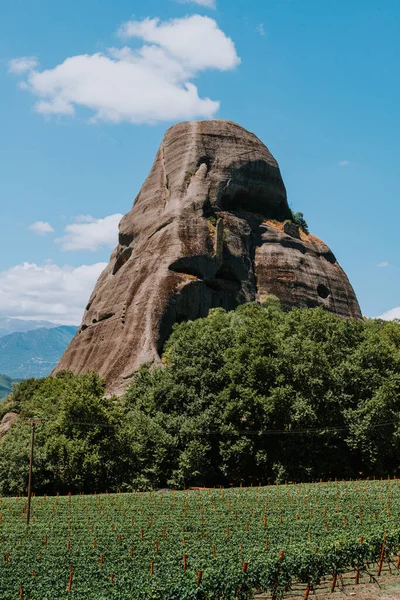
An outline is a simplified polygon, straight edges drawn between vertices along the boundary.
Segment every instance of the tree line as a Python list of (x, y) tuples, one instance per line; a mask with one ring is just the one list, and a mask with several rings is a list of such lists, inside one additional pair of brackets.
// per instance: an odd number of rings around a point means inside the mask
[(0, 443), (0, 494), (13, 494), (26, 491), (30, 430), (25, 421), (32, 418), (45, 419), (36, 429), (34, 476), (37, 493), (92, 491), (240, 484), (381, 476), (400, 472), (400, 323), (377, 320), (344, 320), (319, 308), (283, 311), (277, 299), (271, 296), (266, 302), (245, 304), (230, 312), (214, 308), (206, 318), (177, 325), (163, 351), (163, 368), (142, 367), (122, 397), (106, 397), (104, 383), (97, 374), (75, 375), (65, 371), (42, 379), (30, 379), (18, 384), (0, 410), (0, 417), (8, 411), (18, 412), (19, 418)]

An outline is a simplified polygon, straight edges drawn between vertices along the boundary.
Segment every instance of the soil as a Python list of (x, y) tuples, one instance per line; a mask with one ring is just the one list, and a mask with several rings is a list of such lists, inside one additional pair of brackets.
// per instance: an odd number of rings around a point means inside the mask
[[(348, 573), (339, 578), (337, 584), (335, 591), (331, 593), (332, 578), (323, 580), (319, 586), (309, 594), (308, 600), (400, 600), (400, 572), (394, 563), (390, 566), (386, 564), (380, 577), (375, 576), (376, 572), (375, 565), (370, 570), (372, 577), (365, 573), (361, 574), (359, 583), (357, 586), (354, 581), (355, 577), (355, 573)], [(285, 596), (285, 600), (299, 600), (305, 597), (306, 585), (298, 583), (294, 586), (290, 593)], [(263, 594), (255, 595), (255, 600), (270, 600), (270, 596)]]

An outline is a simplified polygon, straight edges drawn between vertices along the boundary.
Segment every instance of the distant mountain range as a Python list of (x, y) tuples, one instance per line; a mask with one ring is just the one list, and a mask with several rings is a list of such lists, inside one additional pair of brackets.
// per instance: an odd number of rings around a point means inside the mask
[(30, 331), (13, 333), (0, 337), (0, 372), (13, 379), (25, 379), (31, 377), (39, 378), (47, 376), (56, 365), (67, 346), (77, 331), (77, 326), (57, 326), (50, 324), (52, 328), (34, 328)]
[(14, 380), (12, 379), (6, 375), (1, 375), (0, 373), (0, 401), (4, 400), (5, 397), (12, 391), (12, 387), (13, 383), (19, 383), (20, 380)]
[(15, 318), (4, 317), (0, 317), (0, 337), (14, 333), (19, 332), (26, 332), (37, 329), (42, 328), (50, 329), (59, 327), (60, 325), (48, 321), (40, 320), (26, 320)]

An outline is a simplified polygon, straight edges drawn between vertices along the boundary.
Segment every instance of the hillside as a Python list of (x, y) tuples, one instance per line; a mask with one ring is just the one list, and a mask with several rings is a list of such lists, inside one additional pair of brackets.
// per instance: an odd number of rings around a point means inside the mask
[(14, 333), (19, 332), (26, 332), (37, 329), (42, 328), (48, 329), (57, 327), (60, 325), (58, 324), (47, 321), (41, 320), (25, 320), (17, 318), (3, 317), (0, 320), (0, 337)]
[(19, 380), (11, 379), (10, 377), (6, 375), (0, 374), (0, 401), (1, 401), (12, 391), (12, 387), (13, 383), (18, 383), (21, 381)]
[(68, 344), (76, 332), (76, 327), (72, 326), (60, 326), (49, 329), (42, 328), (24, 332), (13, 333), (0, 338), (0, 373), (5, 373), (8, 377), (16, 379), (25, 379), (31, 377), (43, 377), (49, 375), (57, 363)]

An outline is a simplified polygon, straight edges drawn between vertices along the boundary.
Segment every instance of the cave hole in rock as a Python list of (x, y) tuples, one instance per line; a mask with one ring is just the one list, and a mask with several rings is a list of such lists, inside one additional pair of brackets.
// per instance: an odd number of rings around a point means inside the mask
[(323, 284), (319, 284), (317, 288), (317, 292), (320, 297), (324, 299), (325, 299), (330, 295), (330, 291), (328, 288), (328, 287)]
[(211, 159), (209, 156), (205, 155), (200, 157), (197, 163), (197, 167), (198, 169), (201, 165), (202, 164), (206, 164), (207, 168), (207, 172), (210, 168), (211, 164)]
[(278, 215), (272, 214), (276, 211), (271, 211), (271, 204), (267, 188), (260, 186), (245, 189), (240, 188), (228, 193), (222, 195), (220, 202), (222, 210), (227, 211), (243, 211), (261, 215), (267, 218), (277, 217)]
[(203, 279), (203, 275), (197, 267), (190, 264), (188, 259), (180, 259), (172, 264), (168, 268), (169, 270), (180, 274), (193, 276), (199, 279)]
[(207, 197), (203, 204), (203, 216), (207, 219), (213, 218), (216, 219), (217, 215), (211, 202), (209, 197)]
[(216, 279), (221, 279), (237, 283), (240, 287), (241, 286), (241, 282), (231, 266), (229, 265), (222, 265), (217, 272), (215, 276)]
[(210, 288), (216, 291), (220, 291), (224, 290), (229, 291), (239, 291), (241, 288), (241, 282), (233, 270), (229, 265), (222, 265), (218, 270), (215, 275), (214, 279), (205, 280), (205, 284)]

